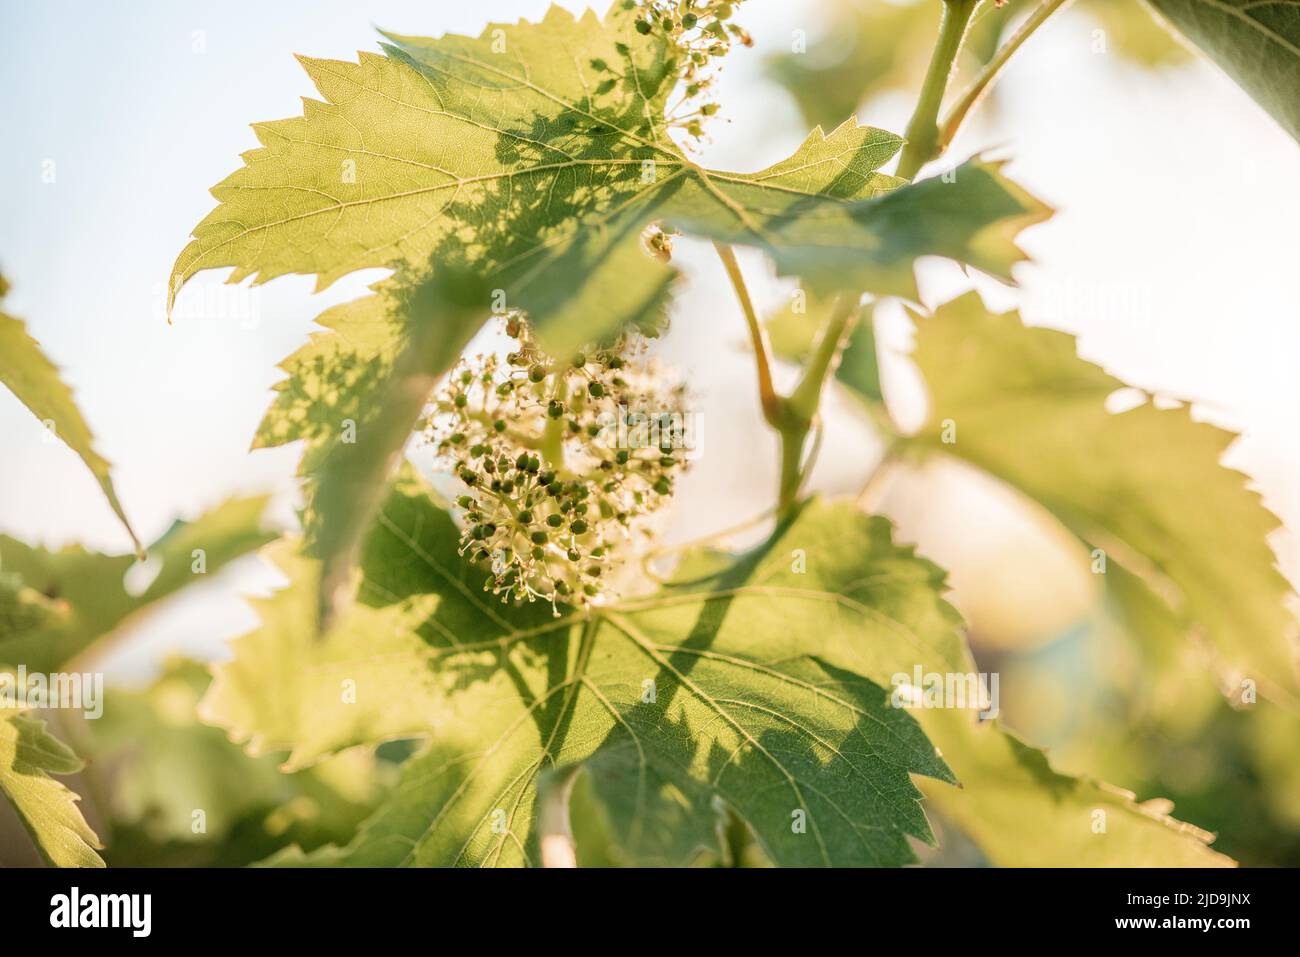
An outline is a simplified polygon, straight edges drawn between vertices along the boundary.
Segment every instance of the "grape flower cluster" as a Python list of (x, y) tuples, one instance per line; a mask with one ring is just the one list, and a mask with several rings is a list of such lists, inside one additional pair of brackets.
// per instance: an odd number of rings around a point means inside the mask
[(659, 34), (665, 37), (678, 58), (685, 87), (682, 101), (669, 117), (671, 125), (683, 128), (689, 136), (698, 139), (704, 135), (702, 119), (715, 115), (719, 108), (718, 102), (710, 101), (695, 105), (716, 80), (716, 64), (729, 53), (734, 42), (749, 47), (753, 42), (748, 32), (731, 20), (735, 9), (743, 0), (636, 0), (637, 18), (634, 25), (641, 35)]
[(647, 344), (639, 332), (628, 332), (610, 346), (581, 351), (561, 360), (547, 355), (537, 346), (525, 319), (516, 313), (503, 322), (514, 347), (508, 354), (491, 353), (460, 361), (435, 396), (426, 431), (440, 461), (466, 488), (456, 500), (463, 517), (460, 554), (489, 571), (484, 586), (506, 602), (548, 600), (559, 615), (557, 604), (585, 605), (602, 601), (612, 590), (610, 579), (635, 543), (636, 532), (646, 532), (644, 519), (671, 497), (693, 441), (688, 414), (683, 409), (685, 384), (665, 385), (662, 370), (644, 356)]

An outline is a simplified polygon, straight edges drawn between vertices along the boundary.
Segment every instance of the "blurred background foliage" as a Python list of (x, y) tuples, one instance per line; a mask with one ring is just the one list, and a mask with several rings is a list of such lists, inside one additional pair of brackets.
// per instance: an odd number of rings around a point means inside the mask
[[(936, 12), (927, 0), (821, 0), (812, 7), (816, 24), (804, 39), (806, 49), (772, 56), (768, 62), (769, 75), (793, 96), (807, 122), (831, 129), (871, 98), (893, 91), (913, 92), (919, 88), (934, 40)], [(1099, 31), (1094, 42), (1107, 44), (1126, 59), (1154, 68), (1179, 62), (1191, 54), (1156, 22), (1150, 10), (1139, 0), (1081, 0), (1079, 6), (1096, 19)], [(975, 14), (951, 88), (961, 90), (983, 64), (988, 62), (1025, 12), (1036, 5), (1036, 0), (1008, 0), (1002, 5), (986, 4)], [(995, 108), (996, 91), (982, 107)]]
[[(898, 470), (875, 504), (899, 524), (900, 533), (948, 568), (981, 670), (1001, 673), (1003, 722), (1046, 749), (1060, 771), (1094, 776), (1133, 790), (1139, 799), (1168, 798), (1181, 818), (1219, 834), (1213, 848), (1247, 865), (1300, 864), (1300, 716), (1262, 698), (1257, 704), (1233, 706), (1234, 688), (1221, 686), (1203, 651), (1178, 636), (1159, 608), (1123, 609), (1128, 625), (1121, 628), (1088, 570), (1086, 553), (1054, 519), (997, 483), (953, 463)], [(64, 717), (52, 729), (89, 762), (85, 771), (69, 779), (111, 865), (244, 865), (291, 845), (345, 844), (386, 787), (409, 750), (403, 743), (349, 752), (302, 772), (282, 774), (275, 755), (254, 758), (198, 718), (198, 703), (209, 680), (206, 665), (174, 658), (150, 686), (116, 691), (98, 722)], [(874, 98), (915, 92), (929, 56), (938, 17), (930, 0), (818, 0), (812, 4), (805, 51), (768, 55), (764, 70), (810, 123), (830, 128)], [(1093, 38), (1132, 64), (1157, 70), (1193, 56), (1136, 0), (1077, 0), (1101, 32)], [(983, 6), (952, 88), (959, 90), (993, 53), (1032, 1)], [(0, 576), (0, 612), (53, 623), (67, 635), (69, 605), (56, 587)], [(980, 852), (953, 827), (938, 819), (939, 850), (921, 849), (927, 863), (939, 866), (982, 864)], [(0, 866), (38, 862), (11, 810), (0, 801)], [(581, 863), (610, 863), (600, 850), (599, 821), (574, 811)], [(732, 862), (762, 864), (753, 844), (740, 832), (728, 834)], [(772, 328), (780, 352), (797, 353), (801, 335), (787, 319)], [(103, 636), (78, 633), (68, 641), (81, 654)], [(862, 369), (866, 388), (879, 389), (872, 367)], [(207, 810), (202, 829), (195, 829), (194, 807)], [(131, 564), (127, 557), (111, 571), (117, 577)], [(981, 109), (997, 110), (996, 90)], [(574, 809), (584, 805), (580, 786)]]

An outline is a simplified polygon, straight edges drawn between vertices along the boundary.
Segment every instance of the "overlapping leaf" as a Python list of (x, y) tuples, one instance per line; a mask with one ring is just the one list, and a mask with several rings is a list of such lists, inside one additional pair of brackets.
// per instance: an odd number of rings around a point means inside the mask
[(1163, 17), (1209, 56), (1253, 97), (1296, 139), (1300, 141), (1300, 0), (1147, 0)]
[(44, 722), (22, 713), (0, 710), (0, 792), (13, 806), (41, 855), (51, 865), (63, 867), (104, 867), (104, 862), (95, 851), (103, 846), (82, 816), (77, 804), (79, 796), (51, 776), (77, 773), (84, 765), (68, 747), (46, 731)]
[[(325, 101), (307, 100), (304, 117), (256, 125), (263, 146), (244, 155), (246, 166), (213, 189), (221, 204), (199, 227), (173, 270), (172, 294), (199, 270), (234, 265), (233, 281), (252, 275), (260, 282), (289, 272), (316, 274), (322, 287), (350, 271), (371, 266), (462, 267), (503, 289), (510, 305), (527, 309), (544, 342), (558, 351), (658, 311), (670, 277), (668, 268), (640, 253), (640, 230), (657, 219), (708, 235), (758, 245), (827, 281), (858, 282), (860, 275), (835, 279), (846, 260), (860, 260), (878, 282), (907, 283), (915, 250), (959, 256), (989, 228), (1003, 230), (1045, 215), (1045, 209), (990, 168), (976, 164), (945, 191), (901, 189), (885, 210), (875, 211), (869, 199), (903, 184), (876, 171), (900, 146), (897, 137), (849, 123), (827, 138), (817, 131), (791, 159), (759, 174), (730, 174), (706, 170), (689, 160), (668, 136), (664, 108), (676, 75), (665, 40), (637, 35), (629, 12), (618, 6), (603, 23), (590, 13), (579, 19), (555, 7), (539, 24), (491, 25), (478, 39), (451, 35), (436, 40), (391, 36), (386, 56), (362, 54), (359, 63), (303, 59)], [(1005, 246), (974, 264), (1003, 274), (1020, 254)], [(840, 260), (817, 268), (813, 247)]]
[[(79, 456), (97, 480), (112, 509), (128, 533), (138, 553), (141, 546), (125, 515), (112, 481), (110, 465), (94, 448), (92, 433), (66, 384), (60, 379), (58, 370), (44, 354), (36, 340), (30, 336), (23, 321), (0, 310), (0, 381), (41, 421)], [(8, 289), (8, 283), (0, 275), (0, 305)]]
[[(262, 606), (263, 628), (235, 643), (235, 660), (220, 667), (204, 711), (260, 751), (290, 747), (290, 768), (356, 743), (416, 735), (430, 737), (428, 749), (406, 763), (402, 786), (338, 860), (361, 864), (494, 864), (538, 862), (537, 783), (549, 770), (581, 765), (628, 859), (677, 864), (716, 846), (719, 799), (747, 821), (771, 859), (784, 864), (898, 864), (913, 859), (904, 836), (929, 837), (908, 772), (951, 778), (910, 717), (888, 705), (885, 690), (831, 661), (836, 644), (925, 628), (934, 611), (934, 569), (890, 544), (887, 524), (879, 520), (848, 550), (827, 540), (835, 516), (817, 508), (795, 522), (765, 549), (714, 578), (588, 616), (552, 617), (550, 607), (507, 608), (479, 595), (481, 574), (457, 558), (455, 527), (419, 486), (407, 480), (392, 497), (366, 547), (362, 601), (319, 643), (304, 625), (302, 612), (314, 599), (300, 558), (285, 559), (294, 585)], [(791, 569), (797, 547), (809, 547), (814, 576)]]
[[(428, 747), (405, 765), (403, 784), (348, 849), (280, 858), (290, 864), (495, 864), (539, 861), (538, 788), (577, 768), (584, 814), (594, 815), (607, 848), (582, 857), (622, 863), (684, 863), (707, 851), (720, 860), (718, 798), (750, 828), (763, 855), (780, 864), (877, 864), (909, 861), (901, 834), (928, 835), (905, 771), (952, 780), (905, 712), (890, 706), (883, 686), (915, 663), (944, 670), (969, 668), (955, 613), (942, 600), (943, 572), (892, 543), (888, 523), (841, 505), (810, 504), (761, 551), (738, 559), (702, 554), (685, 561), (676, 584), (653, 596), (604, 609), (593, 616), (552, 618), (548, 608), (507, 609), (477, 597), (480, 574), (459, 562), (450, 520), (408, 479), (390, 500), (364, 554), (362, 602), (320, 643), (303, 621), (312, 603), (310, 564), (286, 552), (281, 561), (294, 584), (260, 606), (263, 627), (234, 643), (235, 660), (220, 667), (204, 711), (258, 753), (289, 748), (291, 769), (353, 744), (404, 736), (428, 737)], [(1090, 858), (1115, 863), (1212, 863), (1201, 838), (1092, 783), (1036, 774), (1020, 784), (1019, 808), (1044, 836), (1092, 823), (1079, 809), (1105, 802), (1120, 817)], [(934, 719), (943, 747), (980, 774), (995, 762), (997, 749), (1021, 747), (966, 712)], [(988, 844), (1011, 843), (1010, 830), (994, 829)], [(800, 810), (807, 814), (804, 833), (791, 829)]]
[(1198, 628), (1228, 668), (1290, 696), (1297, 692), (1295, 621), (1284, 605), (1290, 587), (1278, 571), (1267, 538), (1279, 523), (1245, 484), (1245, 476), (1219, 464), (1234, 434), (1192, 419), (1188, 408), (1158, 409), (1148, 402), (1114, 415), (1106, 410), (1106, 399), (1125, 384), (1076, 356), (1073, 338), (1057, 331), (1025, 328), (1014, 313), (991, 315), (973, 292), (939, 308), (933, 318), (920, 320), (915, 358), (931, 391), (931, 419), (918, 438), (990, 472), (1046, 507), (1091, 548), (1098, 548), (1169, 599), (1188, 630)]

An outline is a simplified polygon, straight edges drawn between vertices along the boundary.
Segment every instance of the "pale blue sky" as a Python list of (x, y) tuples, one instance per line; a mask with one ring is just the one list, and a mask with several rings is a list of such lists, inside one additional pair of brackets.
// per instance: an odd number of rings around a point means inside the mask
[[(279, 278), (251, 298), (219, 288), (219, 272), (195, 280), (172, 327), (161, 318), (162, 292), (172, 261), (213, 201), (206, 190), (238, 166), (240, 152), (255, 145), (249, 122), (297, 114), (300, 96), (314, 93), (292, 53), (345, 57), (375, 46), (374, 24), (410, 33), (479, 32), (487, 21), (540, 15), (543, 0), (211, 2), (4, 1), (0, 6), (0, 94), (6, 134), (0, 164), (0, 266), (14, 287), (8, 302), (64, 369), (115, 471), (123, 502), (145, 538), (236, 491), (291, 490), (295, 451), (246, 452), (282, 358), (300, 344), (323, 306), (354, 296), (375, 273), (350, 277), (318, 297), (304, 277)], [(1300, 527), (1300, 378), (1294, 373), (1300, 338), (1300, 148), (1228, 80), (1206, 63), (1150, 74), (1093, 51), (1092, 21), (1075, 10), (1043, 30), (1009, 69), (997, 120), (973, 124), (954, 147), (955, 159), (997, 145), (1015, 159), (1011, 172), (1061, 210), (1054, 221), (1026, 235), (1038, 264), (1022, 272), (1020, 302), (1028, 319), (1079, 333), (1083, 353), (1137, 384), (1199, 399), (1214, 419), (1249, 431), (1232, 460), (1255, 475), (1273, 508)], [(708, 253), (684, 243), (677, 257), (692, 276), (665, 349), (699, 388), (709, 443), (678, 525), (693, 535), (743, 519), (765, 506), (773, 474), (771, 449), (748, 438), (760, 427), (739, 319)], [(123, 535), (74, 455), (41, 441), (41, 426), (8, 395), (0, 395), (0, 530), (52, 544), (78, 540), (103, 549), (123, 550)], [(758, 46), (734, 55), (722, 92), (732, 123), (719, 125), (705, 159), (718, 166), (752, 170), (783, 156), (807, 133), (783, 94), (761, 80), (761, 57), (788, 45), (791, 28), (814, 26), (801, 3), (751, 0), (744, 15)], [(236, 593), (265, 588), (272, 576), (252, 562), (151, 621), (136, 662), (178, 644), (211, 652), (252, 620)], [(872, 457), (849, 421), (835, 420), (820, 476), (822, 486), (847, 490)], [(898, 130), (911, 104), (892, 96), (864, 106), (861, 121)], [(255, 303), (258, 323), (203, 313)], [(932, 290), (955, 288), (950, 269), (929, 275)], [(1280, 541), (1292, 574), (1300, 565), (1293, 539)], [(761, 295), (775, 302), (781, 288), (756, 276)]]

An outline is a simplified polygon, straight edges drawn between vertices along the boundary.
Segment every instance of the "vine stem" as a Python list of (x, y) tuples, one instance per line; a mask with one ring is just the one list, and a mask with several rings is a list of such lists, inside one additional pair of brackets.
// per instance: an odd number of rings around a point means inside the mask
[(991, 87), (1007, 63), (1031, 35), (1056, 12), (1071, 0), (1045, 0), (1023, 22), (1005, 44), (1001, 46), (972, 83), (947, 112), (940, 126), (934, 153), (939, 156), (950, 145), (969, 112), (976, 106)]
[(771, 378), (771, 350), (766, 331), (759, 320), (733, 250), (729, 245), (715, 241), (715, 246), (731, 281), (744, 314), (755, 353), (761, 403), (766, 421), (778, 433), (781, 443), (781, 463), (777, 511), (778, 519), (785, 516), (797, 501), (804, 477), (804, 449), (808, 435), (816, 422), (823, 387), (828, 377), (833, 375), (841, 353), (860, 311), (862, 291), (843, 294), (826, 322), (810, 359), (797, 386), (789, 396), (783, 396), (776, 391)]
[(973, 14), (980, 0), (944, 0), (939, 34), (926, 74), (918, 101), (905, 132), (906, 144), (900, 157), (897, 175), (911, 180), (924, 164), (937, 155), (939, 139), (938, 117), (956, 58)]
[(771, 347), (766, 331), (758, 318), (733, 248), (728, 244), (715, 241), (714, 246), (725, 268), (745, 317), (755, 355), (760, 401), (765, 419), (775, 428), (779, 428), (781, 398), (774, 388), (771, 372)]
[(842, 294), (822, 329), (814, 351), (795, 390), (782, 402), (783, 412), (781, 424), (778, 428), (782, 438), (782, 463), (778, 502), (778, 515), (785, 515), (796, 502), (805, 476), (803, 453), (807, 438), (817, 419), (821, 397), (826, 381), (833, 376), (861, 309), (861, 291)]

